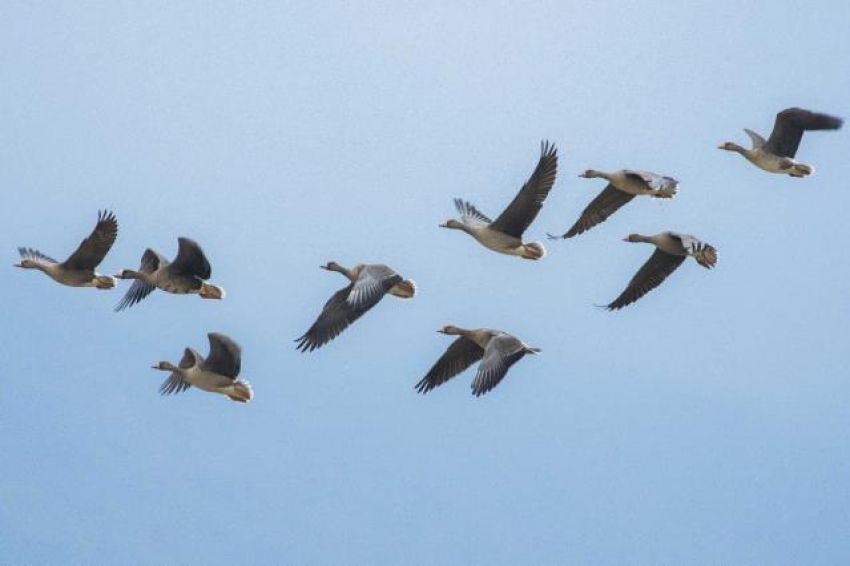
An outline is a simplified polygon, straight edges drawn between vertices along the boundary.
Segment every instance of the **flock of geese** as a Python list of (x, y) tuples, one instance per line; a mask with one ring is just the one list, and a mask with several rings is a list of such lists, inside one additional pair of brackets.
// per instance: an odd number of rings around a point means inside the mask
[[(213, 270), (198, 242), (184, 237), (178, 238), (178, 253), (171, 262), (151, 248), (144, 251), (138, 270), (124, 269), (110, 277), (96, 272), (118, 236), (118, 222), (113, 212), (101, 211), (94, 230), (65, 261), (59, 262), (33, 248), (19, 247), (20, 261), (15, 267), (39, 270), (61, 285), (113, 289), (119, 279), (134, 281), (114, 310), (120, 311), (138, 304), (156, 289), (175, 294), (196, 294), (205, 299), (224, 299), (225, 289), (208, 281)], [(496, 252), (532, 260), (542, 259), (547, 251), (541, 242), (523, 243), (523, 235), (542, 208), (557, 176), (558, 156), (555, 146), (543, 141), (539, 161), (529, 180), (495, 221), (461, 198), (453, 201), (461, 219), (451, 219), (439, 226), (468, 233), (481, 245)], [(472, 386), (473, 395), (480, 396), (497, 386), (512, 366), (526, 355), (541, 352), (504, 331), (483, 328), (466, 329), (448, 324), (438, 332), (457, 337), (414, 388), (425, 394), (480, 361)], [(332, 295), (313, 324), (295, 343), (300, 352), (310, 352), (329, 343), (388, 294), (407, 300), (416, 294), (416, 284), (382, 264), (363, 264), (348, 268), (331, 261), (322, 268), (342, 274), (350, 283)], [(171, 373), (159, 389), (162, 395), (179, 393), (193, 387), (222, 395), (244, 404), (254, 397), (250, 382), (240, 378), (241, 347), (229, 337), (219, 333), (209, 333), (209, 354), (206, 358), (192, 348), (186, 348), (178, 366), (163, 360), (152, 368)], [(745, 128), (753, 144), (750, 150), (728, 141), (718, 148), (736, 152), (764, 171), (803, 178), (815, 172), (813, 166), (794, 160), (805, 130), (839, 130), (843, 119), (794, 107), (778, 113), (769, 139)], [(651, 244), (656, 248), (619, 296), (604, 307), (610, 310), (622, 309), (656, 288), (690, 256), (701, 266), (712, 269), (719, 259), (716, 248), (690, 235), (668, 231), (653, 235), (630, 234), (624, 241)], [(610, 173), (587, 169), (580, 177), (606, 179), (607, 186), (590, 202), (573, 225), (562, 236), (549, 235), (550, 239), (573, 238), (600, 224), (638, 195), (669, 200), (677, 194), (678, 180), (646, 171), (626, 169)]]

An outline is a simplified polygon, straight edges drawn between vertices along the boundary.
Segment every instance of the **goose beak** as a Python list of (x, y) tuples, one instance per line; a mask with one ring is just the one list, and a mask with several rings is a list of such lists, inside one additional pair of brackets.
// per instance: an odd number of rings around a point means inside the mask
[(585, 173), (581, 173), (577, 176), (580, 178), (588, 178), (588, 177)]
[(447, 223), (442, 223), (438, 225), (439, 227), (444, 228), (448, 228), (448, 227)]
[(629, 238), (627, 237), (625, 237), (620, 240), (624, 242), (629, 242)]
[(326, 265), (320, 265), (319, 267), (324, 270), (329, 270), (329, 267)]
[(13, 267), (22, 268), (23, 268), (23, 265), (19, 263), (15, 263), (14, 265), (13, 263)]
[(440, 328), (442, 329), (438, 329), (437, 332), (442, 334), (446, 334), (448, 333), (444, 330), (446, 329)]

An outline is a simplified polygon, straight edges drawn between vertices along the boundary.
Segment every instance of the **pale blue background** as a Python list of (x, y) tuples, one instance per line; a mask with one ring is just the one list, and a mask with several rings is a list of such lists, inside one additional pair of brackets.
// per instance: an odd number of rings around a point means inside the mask
[[(776, 111), (796, 105), (848, 116), (850, 4), (721, 0), (696, 4), (659, 2), (421, 3), (0, 3), (0, 152), (3, 331), (0, 406), (0, 563), (364, 564), (843, 563), (850, 557), (850, 379), (847, 220), (850, 198), (847, 132), (808, 135), (798, 156), (818, 169), (804, 181), (770, 175), (715, 147), (724, 140), (747, 142), (742, 126), (768, 135)], [(535, 166), (541, 138), (556, 141), (561, 157), (558, 180), (528, 238), (564, 231), (604, 183), (575, 178), (584, 169), (644, 168), (679, 178), (681, 196), (670, 203), (637, 199), (600, 227), (574, 240), (548, 243), (549, 255), (537, 264), (490, 253), (464, 235), (436, 227), (454, 214), (452, 197), (464, 196), (495, 217)], [(121, 235), (102, 267), (107, 273), (136, 265), (145, 246), (173, 256), (179, 234), (200, 240), (228, 297), (221, 303), (157, 293), (125, 313), (111, 312), (127, 285), (113, 292), (58, 287), (40, 274), (11, 269), (18, 245), (32, 246), (63, 260), (92, 228), (99, 207), (116, 211)], [(386, 300), (331, 345), (308, 356), (295, 352), (293, 343), (344, 279), (316, 268), (331, 258), (342, 263), (385, 262), (420, 284), (415, 301)], [(412, 388), (451, 341), (434, 330), (447, 323), (506, 329), (545, 351), (519, 363), (495, 392), (477, 400), (469, 394), (470, 371), (423, 398)], [(253, 382), (257, 398), (246, 407), (194, 390), (169, 399), (156, 393), (164, 375), (148, 368), (160, 359), (178, 360), (184, 345), (207, 351), (205, 333), (215, 330), (234, 336), (244, 347), (243, 375)], [(689, 261), (659, 289), (621, 313), (593, 308), (615, 298), (652, 249), (619, 241), (630, 232), (653, 233), (668, 229), (692, 233), (720, 248), (721, 264), (711, 273)]]

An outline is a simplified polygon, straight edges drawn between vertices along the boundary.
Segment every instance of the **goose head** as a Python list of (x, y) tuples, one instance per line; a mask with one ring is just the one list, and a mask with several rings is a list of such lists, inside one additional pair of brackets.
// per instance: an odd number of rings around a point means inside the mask
[(462, 334), (461, 329), (453, 325), (447, 325), (442, 328), (437, 331), (437, 332), (448, 335), (458, 335)]
[(646, 242), (647, 238), (644, 236), (639, 234), (633, 233), (622, 239), (622, 241), (626, 242), (635, 243)]
[(744, 153), (746, 150), (741, 146), (733, 142), (725, 142), (716, 147), (719, 149), (728, 151), (732, 151), (740, 153)]
[(589, 169), (578, 175), (578, 177), (583, 178), (594, 178), (605, 177), (605, 174), (601, 172), (596, 170)]
[(38, 268), (38, 262), (31, 258), (24, 258), (18, 263), (12, 265), (15, 267), (29, 269)]
[(150, 368), (162, 371), (178, 371), (179, 369), (170, 362), (166, 361), (161, 361), (154, 365)]
[(341, 265), (334, 261), (330, 261), (324, 265), (321, 265), (320, 268), (325, 270), (342, 272), (345, 269)]
[(449, 219), (444, 223), (439, 225), (439, 227), (451, 229), (463, 229), (465, 225), (461, 222), (457, 220), (453, 219)]

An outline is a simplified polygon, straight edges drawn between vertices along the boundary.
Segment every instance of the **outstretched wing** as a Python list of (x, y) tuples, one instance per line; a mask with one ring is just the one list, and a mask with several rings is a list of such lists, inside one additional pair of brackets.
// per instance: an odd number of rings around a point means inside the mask
[(18, 250), (19, 254), (22, 259), (34, 259), (39, 260), (50, 263), (59, 263), (54, 259), (44, 254), (36, 249), (24, 247), (19, 247)]
[(197, 242), (189, 238), (183, 237), (178, 237), (179, 246), (177, 255), (171, 264), (169, 269), (178, 274), (195, 276), (203, 280), (209, 279), (211, 275), (211, 267), (202, 249)]
[(210, 351), (208, 356), (202, 365), (204, 369), (208, 370), (220, 375), (236, 379), (240, 372), (241, 368), (241, 348), (238, 344), (228, 337), (219, 333), (209, 333), (208, 338), (210, 346)]
[(423, 379), (416, 384), (415, 389), (420, 393), (426, 393), (446, 382), (466, 369), (484, 356), (484, 349), (471, 339), (461, 336), (454, 341), (431, 368)]
[(557, 170), (558, 159), (556, 147), (547, 141), (541, 143), (541, 155), (537, 165), (531, 176), (513, 200), (492, 224), (493, 228), (509, 235), (520, 238), (539, 212), (555, 181)]
[(491, 224), (491, 219), (481, 212), (472, 204), (459, 198), (455, 198), (454, 203), (463, 223), (471, 225)]
[(80, 245), (74, 253), (63, 262), (64, 266), (70, 269), (93, 269), (100, 264), (116, 240), (118, 232), (118, 226), (117, 219), (111, 211), (100, 211), (98, 215), (98, 221), (92, 232)]
[(689, 255), (693, 256), (697, 263), (708, 269), (714, 268), (719, 259), (719, 254), (715, 248), (709, 244), (703, 242), (694, 236), (672, 232), (667, 233), (677, 239), (678, 239)]
[[(156, 287), (140, 279), (136, 279), (133, 283), (124, 296), (115, 307), (115, 311), (117, 312), (134, 305), (148, 296)], [(143, 273), (153, 273), (161, 266), (168, 265), (168, 261), (161, 255), (149, 248), (145, 250), (142, 257), (139, 271)]]
[[(180, 393), (192, 387), (179, 372), (172, 372), (166, 380), (160, 386), (159, 391), (162, 396), (167, 395)], [(190, 348), (185, 348), (183, 356), (179, 364), (179, 368), (188, 369), (195, 365), (197, 362), (195, 355)]]
[(634, 302), (659, 285), (685, 261), (686, 255), (675, 255), (664, 252), (657, 248), (632, 279), (621, 295), (606, 307), (610, 310), (620, 309)]
[(841, 128), (843, 122), (841, 118), (797, 108), (790, 108), (777, 113), (773, 130), (765, 146), (766, 150), (776, 155), (794, 158), (799, 147), (804, 132), (812, 130), (835, 130)]
[(384, 294), (396, 284), (402, 282), (402, 278), (394, 271), (386, 265), (378, 264), (372, 264), (368, 265), (364, 265), (360, 272), (357, 280), (347, 298), (347, 302), (354, 308), (359, 308), (363, 305), (371, 303), (376, 304)]
[(484, 356), (472, 385), (473, 394), (477, 397), (489, 391), (499, 384), (506, 374), (510, 367), (526, 355), (527, 351), (521, 341), (513, 336), (506, 334), (501, 334), (491, 339), (484, 351)]
[(576, 222), (563, 237), (568, 238), (578, 235), (603, 222), (620, 208), (632, 200), (636, 196), (620, 190), (611, 184), (608, 184), (604, 190), (585, 208)]
[(403, 280), (401, 276), (397, 275), (380, 281), (376, 292), (364, 293), (354, 302), (348, 300), (356, 284), (354, 283), (336, 292), (326, 303), (322, 312), (305, 334), (296, 339), (297, 344), (296, 348), (303, 352), (310, 352), (324, 345), (335, 338), (351, 324), (376, 305), (391, 287)]

